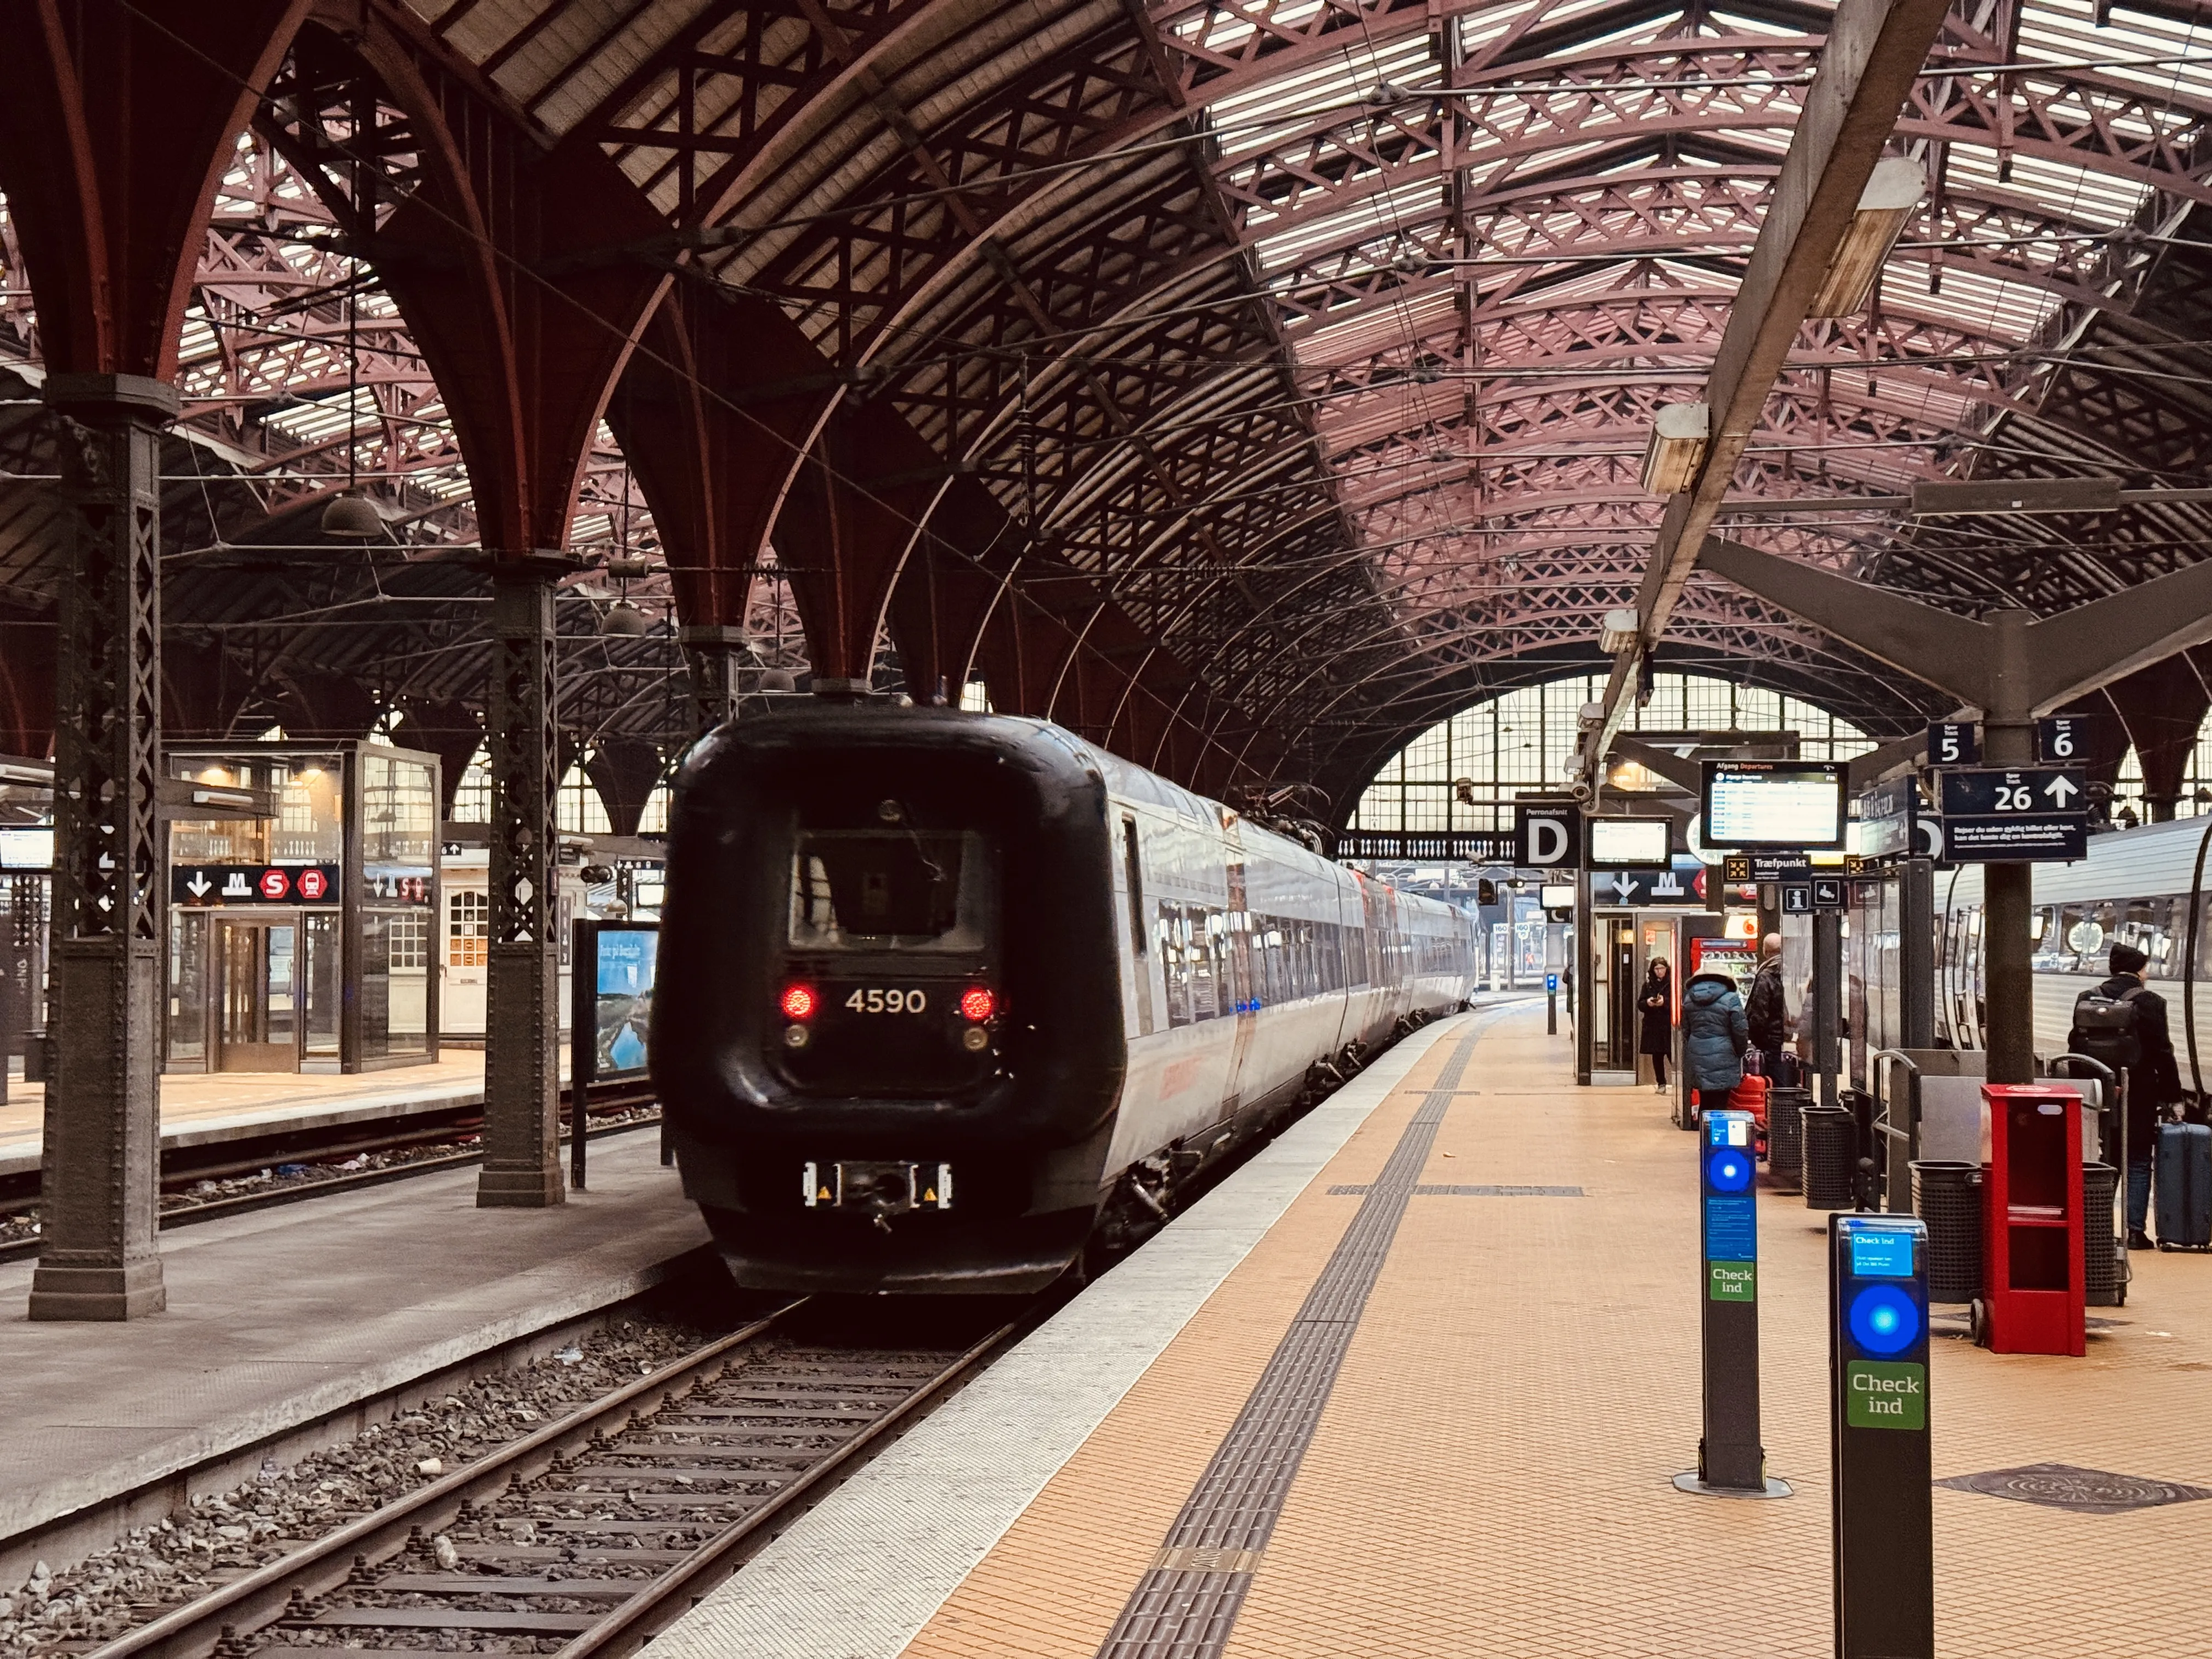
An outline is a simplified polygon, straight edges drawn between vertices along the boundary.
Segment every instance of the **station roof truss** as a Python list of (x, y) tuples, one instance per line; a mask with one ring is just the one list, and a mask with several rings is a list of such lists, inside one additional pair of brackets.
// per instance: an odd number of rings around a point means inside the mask
[[(994, 702), (1055, 718), (1200, 785), (1317, 782), (1345, 811), (1383, 757), (1475, 697), (1598, 665), (1604, 613), (1637, 600), (1664, 503), (1639, 483), (1655, 410), (1700, 396), (1825, 44), (1832, 7), (1772, 0), (364, 0), (304, 25), (240, 146), (204, 258), (183, 368), (195, 465), (230, 473), (172, 546), (288, 544), (337, 480), (370, 474), (403, 563), (488, 542), (455, 422), (424, 360), (421, 219), (439, 210), (438, 136), (496, 125), (549, 158), (583, 155), (620, 189), (526, 280), (620, 269), (650, 286), (566, 529), (571, 544), (637, 547), (662, 530), (668, 625), (771, 626), (760, 596), (783, 589), (816, 665), (896, 660), (921, 702), (988, 669)], [(1958, 0), (1887, 144), (1922, 164), (1929, 186), (1860, 313), (1801, 329), (1733, 480), (1726, 535), (1972, 612), (2002, 603), (2057, 611), (2192, 561), (2212, 530), (2212, 508), (2179, 501), (2092, 514), (1917, 520), (1887, 504), (1919, 481), (2117, 475), (2130, 489), (2202, 485), (2212, 333), (2211, 14), (2184, 0)], [(1881, 737), (1950, 708), (1828, 635), (1701, 573), (1673, 613), (1659, 661), (1805, 696)], [(653, 420), (678, 382), (736, 434), (714, 538), (679, 526)], [(1117, 674), (1206, 732), (1195, 761), (1135, 724)], [(718, 356), (699, 343), (720, 326), (748, 343)]]

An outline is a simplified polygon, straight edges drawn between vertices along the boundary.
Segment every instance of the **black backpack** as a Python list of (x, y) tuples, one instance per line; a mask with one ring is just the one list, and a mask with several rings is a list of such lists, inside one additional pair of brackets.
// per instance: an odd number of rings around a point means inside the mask
[(2096, 1060), (2118, 1072), (2140, 1065), (2143, 1055), (2137, 1008), (2133, 1000), (2146, 988), (2138, 984), (2115, 998), (2105, 995), (2100, 987), (2081, 993), (2075, 1006), (2069, 1049)]

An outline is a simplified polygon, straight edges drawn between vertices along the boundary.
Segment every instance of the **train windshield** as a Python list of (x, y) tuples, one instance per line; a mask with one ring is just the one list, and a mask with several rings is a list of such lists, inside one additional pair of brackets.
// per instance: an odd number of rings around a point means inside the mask
[(975, 831), (872, 830), (801, 830), (793, 858), (789, 932), (790, 945), (804, 950), (973, 951), (985, 947), (990, 910), (989, 846)]

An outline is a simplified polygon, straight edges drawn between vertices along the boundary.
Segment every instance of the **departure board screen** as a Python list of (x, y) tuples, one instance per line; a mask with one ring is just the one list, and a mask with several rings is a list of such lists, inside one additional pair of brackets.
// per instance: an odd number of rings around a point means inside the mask
[(1708, 761), (1704, 763), (1702, 798), (1703, 841), (1709, 848), (1733, 849), (1795, 848), (1809, 850), (1840, 848), (1844, 842), (1845, 769), (1840, 763), (1783, 761)]
[(1668, 819), (1592, 817), (1587, 819), (1589, 867), (1595, 869), (1668, 868), (1671, 858), (1671, 828)]

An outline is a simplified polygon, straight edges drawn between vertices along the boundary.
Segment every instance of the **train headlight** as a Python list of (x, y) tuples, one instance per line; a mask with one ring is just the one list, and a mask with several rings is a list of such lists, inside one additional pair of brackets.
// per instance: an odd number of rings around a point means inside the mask
[(989, 1047), (991, 1036), (982, 1025), (970, 1025), (963, 1032), (962, 1042), (963, 1048), (971, 1053), (981, 1053)]
[(808, 1045), (811, 1036), (808, 1028), (802, 1024), (794, 1024), (787, 1027), (783, 1036), (785, 1046), (795, 1049), (802, 1048)]
[(785, 1016), (793, 1021), (804, 1021), (811, 1018), (818, 1006), (818, 999), (813, 988), (807, 985), (796, 983), (788, 987), (782, 994), (780, 1006)]

